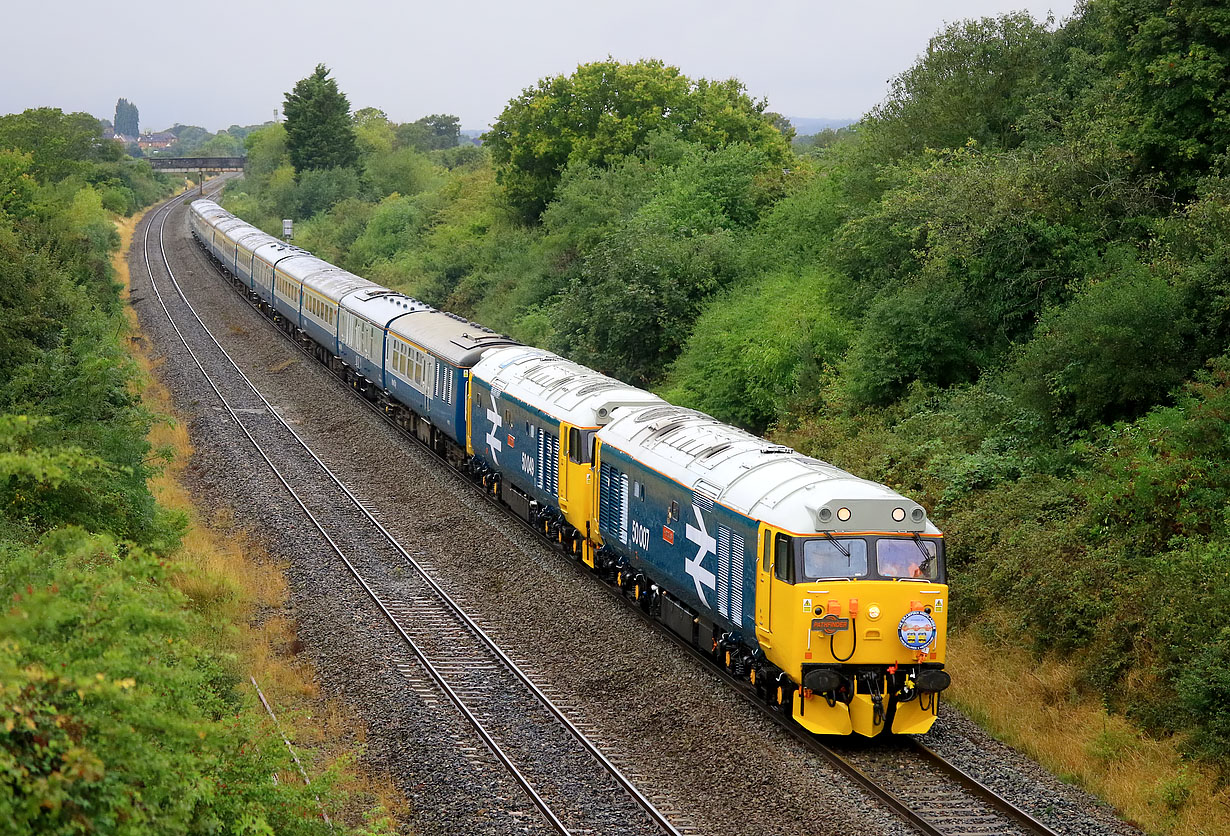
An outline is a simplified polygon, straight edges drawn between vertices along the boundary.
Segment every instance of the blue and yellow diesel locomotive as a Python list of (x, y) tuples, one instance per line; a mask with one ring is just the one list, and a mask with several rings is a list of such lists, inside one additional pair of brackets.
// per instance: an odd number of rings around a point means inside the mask
[(943, 538), (922, 507), (888, 488), (769, 442), (547, 352), (521, 344), (335, 267), (252, 227), (208, 200), (191, 205), (191, 231), (209, 254), (285, 330), (406, 428), (590, 567), (615, 583), (666, 627), (700, 648), (806, 729), (823, 734), (921, 733), (930, 729), (949, 678), (944, 669), (947, 604)]

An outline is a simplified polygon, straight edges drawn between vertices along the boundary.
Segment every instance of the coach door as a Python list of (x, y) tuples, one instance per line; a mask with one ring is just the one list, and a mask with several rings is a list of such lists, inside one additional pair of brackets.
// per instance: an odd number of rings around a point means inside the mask
[(772, 579), (774, 570), (773, 555), (773, 531), (766, 526), (761, 526), (759, 539), (756, 581), (756, 633), (758, 642), (765, 647), (771, 647), (772, 631)]

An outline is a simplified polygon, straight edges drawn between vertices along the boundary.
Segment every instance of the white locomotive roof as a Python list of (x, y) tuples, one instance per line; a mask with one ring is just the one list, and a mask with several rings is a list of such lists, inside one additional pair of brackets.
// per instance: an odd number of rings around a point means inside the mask
[(391, 320), (404, 314), (431, 310), (430, 306), (403, 294), (369, 283), (370, 286), (359, 287), (346, 293), (341, 300), (342, 307), (382, 327), (387, 327)]
[(297, 281), (309, 281), (312, 277), (327, 271), (345, 272), (305, 250), (292, 249), (287, 252), (281, 252), (274, 250), (265, 250), (260, 254), (270, 263), (275, 263), (278, 271)]
[[(739, 513), (798, 534), (833, 532), (910, 532), (939, 534), (918, 504), (883, 485), (856, 477), (830, 464), (800, 454), (789, 447), (773, 444), (694, 410), (664, 404), (656, 408), (619, 410), (611, 423), (598, 432), (598, 438), (671, 479)], [(841, 509), (849, 510), (848, 522), (838, 518)], [(900, 521), (893, 518), (895, 511), (904, 516)]]
[(494, 346), (518, 345), (514, 340), (456, 315), (432, 309), (410, 317), (399, 318), (389, 326), (389, 331), (403, 337), (456, 366), (465, 368), (473, 366), (483, 354)]
[(231, 214), (214, 201), (206, 199), (196, 199), (191, 204), (191, 208), (200, 215), (209, 215), (221, 213)]
[(266, 234), (265, 241), (253, 249), (255, 256), (271, 266), (282, 260), (284, 265), (288, 258), (299, 255), (311, 256), (311, 254), (306, 251), (284, 242)]
[(655, 395), (606, 376), (547, 351), (527, 346), (518, 346), (488, 351), (474, 367), (474, 374), (484, 380), (489, 381), (494, 389), (505, 392), (557, 419), (581, 427), (595, 427), (608, 423), (617, 408), (666, 405), (665, 401)]

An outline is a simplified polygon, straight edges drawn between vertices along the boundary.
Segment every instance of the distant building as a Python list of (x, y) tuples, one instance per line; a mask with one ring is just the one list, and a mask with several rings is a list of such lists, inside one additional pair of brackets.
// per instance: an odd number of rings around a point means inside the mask
[(177, 139), (174, 133), (164, 132), (142, 135), (138, 141), (138, 146), (143, 150), (166, 148), (175, 143)]

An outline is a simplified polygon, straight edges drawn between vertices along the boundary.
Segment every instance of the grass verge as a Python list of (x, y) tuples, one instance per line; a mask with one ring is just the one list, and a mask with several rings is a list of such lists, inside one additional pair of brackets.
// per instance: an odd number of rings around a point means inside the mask
[[(404, 832), (410, 808), (388, 774), (365, 769), (356, 758), (365, 743), (365, 727), (337, 701), (326, 699), (319, 690), (315, 668), (302, 654), (293, 623), (286, 615), (287, 586), (282, 566), (265, 553), (235, 521), (228, 509), (219, 508), (207, 516), (194, 505), (181, 476), (194, 451), (186, 427), (176, 419), (170, 394), (157, 378), (158, 365), (140, 331), (135, 312), (128, 306), (130, 352), (144, 373), (143, 402), (150, 411), (165, 418), (152, 426), (150, 443), (168, 456), (168, 464), (148, 485), (160, 505), (183, 513), (188, 523), (181, 547), (175, 555), (174, 584), (191, 600), (191, 604), (215, 629), (197, 640), (236, 659), (238, 669), (257, 681), (278, 717), (282, 729), (297, 751), (309, 753), (308, 774), (333, 766), (342, 776), (338, 786), (347, 800), (339, 823), (365, 833)], [(113, 261), (118, 279), (126, 290), (131, 289), (127, 257), (140, 216), (116, 219), (122, 243)], [(271, 722), (248, 684), (251, 695), (245, 710), (257, 712), (264, 722)], [(278, 775), (279, 781), (301, 781), (298, 774)]]
[(1230, 836), (1230, 791), (1210, 770), (1183, 759), (1180, 739), (1156, 740), (1144, 737), (1125, 717), (1109, 714), (1103, 705), (1080, 687), (1076, 665), (1038, 659), (1023, 649), (991, 645), (969, 630), (950, 635), (947, 660), (954, 679), (948, 698), (993, 736), (1030, 756), (1053, 773), (1107, 801), (1126, 818), (1150, 834), (1169, 836)]

